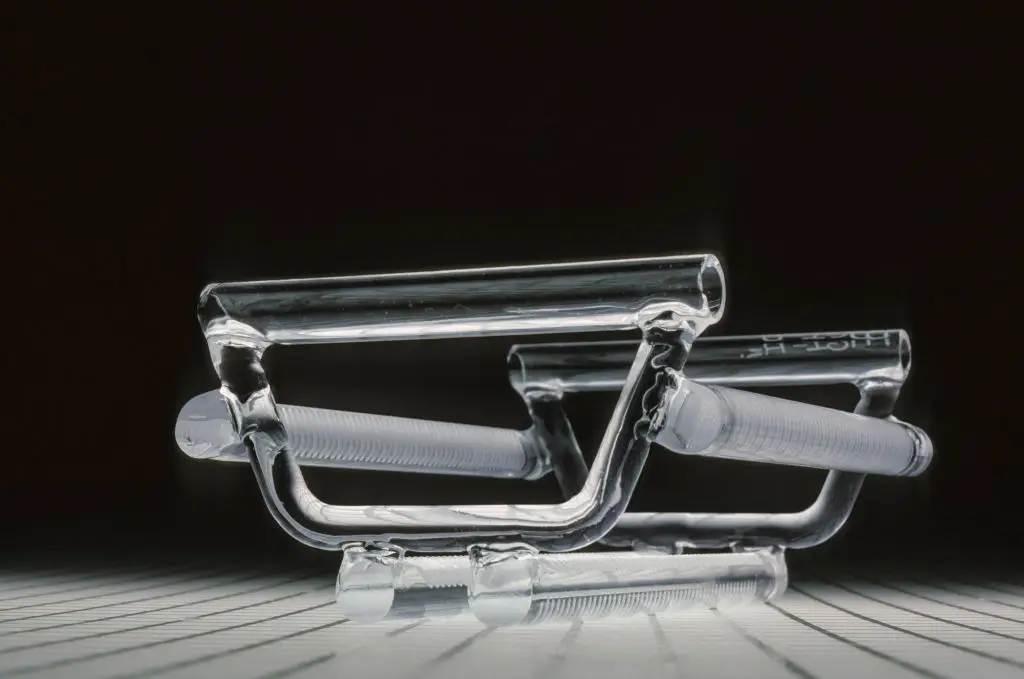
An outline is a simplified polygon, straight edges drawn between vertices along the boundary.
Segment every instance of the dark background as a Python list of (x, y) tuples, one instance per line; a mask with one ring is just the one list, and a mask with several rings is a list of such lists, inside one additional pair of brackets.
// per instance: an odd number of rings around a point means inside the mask
[[(897, 413), (933, 434), (937, 458), (924, 478), (869, 480), (849, 526), (822, 553), (937, 545), (949, 551), (1019, 547), (1018, 493), (1024, 481), (1018, 436), (1018, 371), (1019, 167), (1012, 109), (1014, 52), (997, 35), (1007, 18), (885, 12), (861, 16), (804, 5), (789, 13), (622, 15), (565, 7), (528, 16), (393, 6), (389, 14), (260, 12), (61, 9), (36, 4), (9, 12), (3, 28), (5, 285), (4, 472), (0, 480), (0, 522), (5, 550), (198, 550), (213, 546), (303, 553), (272, 524), (246, 467), (191, 461), (176, 450), (172, 436), (176, 412), (191, 395), (216, 387), (193, 308), (207, 282), (711, 251), (727, 266), (730, 306), (715, 334), (902, 327), (913, 336), (913, 371)], [(274, 350), (267, 364), (280, 401), (508, 426), (522, 426), (525, 416), (503, 377), (507, 340)], [(655, 450), (634, 506), (681, 509), (799, 509), (811, 502), (824, 473), (675, 458)], [(328, 500), (356, 502), (453, 502), (558, 498), (554, 486), (341, 472), (313, 480)], [(608, 398), (568, 403), (584, 442), (594, 442), (607, 418)], [(846, 408), (855, 398), (847, 391), (808, 390), (790, 395)]]

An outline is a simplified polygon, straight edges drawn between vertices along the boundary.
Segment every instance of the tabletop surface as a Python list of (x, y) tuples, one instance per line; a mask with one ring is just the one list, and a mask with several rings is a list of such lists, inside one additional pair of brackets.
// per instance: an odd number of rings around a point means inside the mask
[(333, 601), (333, 573), (312, 567), (226, 567), (211, 560), (169, 561), (162, 563), (50, 566), (9, 564), (0, 567), (0, 678), (202, 677), (311, 679), (358, 671), (377, 677), (449, 677), (485, 674), (491, 679), (524, 677), (621, 676), (628, 672), (648, 677), (795, 678), (926, 677), (938, 679), (1024, 677), (1024, 577), (955, 573), (947, 575), (837, 571), (794, 574), (788, 592), (773, 604), (718, 611), (703, 609), (674, 614), (495, 629), (485, 628), (472, 618), (361, 624), (345, 621)]

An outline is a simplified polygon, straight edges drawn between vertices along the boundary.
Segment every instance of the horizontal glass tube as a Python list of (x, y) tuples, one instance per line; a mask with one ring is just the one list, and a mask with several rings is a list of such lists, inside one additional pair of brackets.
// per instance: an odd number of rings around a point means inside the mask
[(656, 437), (656, 442), (673, 452), (721, 458), (866, 473), (905, 476), (921, 474), (930, 462), (933, 453), (930, 439), (921, 429), (892, 418), (878, 419), (838, 410), (715, 385), (703, 385), (683, 379), (665, 407), (665, 424)]
[(737, 607), (770, 601), (783, 594), (789, 578), (783, 553), (778, 551), (714, 554), (674, 555), (639, 553), (512, 554), (491, 564), (473, 556), (427, 557), (401, 557), (354, 547), (347, 549), (337, 582), (336, 596), (343, 615), (357, 622), (448, 616), (470, 612), (486, 625), (497, 626), (675, 612), (695, 607)]
[[(695, 381), (727, 386), (764, 387), (852, 383), (873, 379), (904, 380), (910, 368), (910, 340), (903, 330), (870, 330), (827, 333), (802, 333), (701, 338), (695, 342), (685, 367), (686, 376)], [(620, 389), (635, 355), (636, 342), (632, 341), (518, 344), (509, 351), (509, 380), (519, 391), (541, 388), (562, 392), (613, 391)]]
[(717, 322), (724, 308), (725, 288), (721, 265), (712, 254), (554, 264), (342, 277), (210, 284), (201, 295), (199, 314), (206, 337), (246, 334), (255, 341), (272, 344), (298, 344), (493, 336), (500, 335), (630, 330), (637, 327), (640, 312), (661, 302), (684, 307), (682, 313), (705, 325)]
[[(288, 432), (289, 444), (298, 464), (302, 466), (486, 477), (529, 479), (548, 472), (530, 429), (526, 431), (278, 404), (277, 409)], [(249, 462), (248, 452), (233, 428), (228, 407), (219, 391), (210, 391), (190, 399), (180, 411), (175, 428), (176, 441), (180, 449), (192, 458), (232, 462)]]
[[(546, 447), (533, 430), (520, 431), (277, 404), (289, 433), (292, 450), (299, 465), (508, 478), (536, 478), (552, 470), (549, 462), (541, 453)], [(764, 336), (750, 336), (697, 339), (685, 369), (696, 382), (742, 386), (785, 383), (788, 379), (800, 383), (902, 383), (910, 367), (910, 340), (901, 329), (834, 333), (776, 335), (771, 351), (765, 351)], [(597, 378), (600, 363), (610, 357), (611, 364), (636, 346), (630, 342), (521, 345), (511, 355), (522, 358), (510, 375), (520, 386), (579, 389), (621, 388), (611, 373), (607, 379)], [(218, 392), (208, 392), (189, 401), (180, 413), (175, 433), (180, 448), (194, 458), (248, 462), (248, 455), (231, 426), (229, 410)], [(910, 466), (914, 453), (911, 439), (900, 439), (907, 453), (902, 463), (897, 459), (884, 469)], [(808, 337), (848, 337), (821, 348), (807, 345)], [(755, 454), (748, 454), (739, 459), (761, 459)], [(666, 437), (661, 443), (679, 447)], [(842, 413), (839, 425), (851, 419)]]

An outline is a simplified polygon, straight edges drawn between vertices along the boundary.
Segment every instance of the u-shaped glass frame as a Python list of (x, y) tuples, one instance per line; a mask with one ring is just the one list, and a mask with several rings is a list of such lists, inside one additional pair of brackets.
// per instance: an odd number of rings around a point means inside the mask
[[(699, 382), (743, 388), (851, 384), (861, 395), (854, 412), (872, 418), (889, 419), (911, 367), (911, 342), (905, 330), (862, 331), (702, 338), (698, 341), (687, 362), (687, 377)], [(731, 513), (627, 512), (601, 542), (609, 546), (676, 551), (685, 548), (806, 548), (820, 545), (835, 535), (849, 518), (867, 474), (830, 469), (816, 501), (798, 513)], [(533, 417), (535, 433), (542, 441), (563, 493), (571, 495), (588, 472), (561, 404), (563, 394), (615, 390), (622, 381), (623, 364), (632, 344), (625, 342), (576, 343), (515, 345), (509, 353), (510, 379)], [(920, 473), (930, 463), (930, 447), (926, 447), (910, 473)]]
[[(662, 410), (678, 380), (693, 340), (722, 317), (725, 300), (725, 279), (720, 263), (712, 254), (544, 265), (380, 275), (215, 284), (207, 287), (200, 297), (199, 317), (235, 432), (246, 449), (264, 499), (275, 519), (294, 539), (317, 549), (339, 550), (354, 542), (381, 541), (417, 552), (459, 552), (482, 542), (513, 541), (546, 551), (573, 551), (601, 539), (618, 521), (628, 503), (663, 415)], [(288, 435), (261, 362), (264, 352), (273, 344), (304, 344), (639, 330), (641, 338), (595, 461), (578, 493), (557, 505), (385, 506), (326, 505), (311, 492), (289, 447)]]

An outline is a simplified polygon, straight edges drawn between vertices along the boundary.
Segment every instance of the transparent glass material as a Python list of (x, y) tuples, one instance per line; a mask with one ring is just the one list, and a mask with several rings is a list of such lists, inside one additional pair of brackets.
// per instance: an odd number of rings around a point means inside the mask
[[(699, 338), (687, 360), (686, 377), (697, 382), (733, 387), (807, 386), (860, 382), (873, 379), (904, 381), (911, 365), (910, 340), (905, 331), (895, 328), (858, 331), (705, 337)], [(508, 355), (509, 381), (520, 392), (536, 389), (574, 393), (621, 390), (637, 343), (628, 341), (552, 343), (530, 343), (513, 346)]]
[[(278, 411), (287, 430), (292, 453), (300, 466), (323, 467), (503, 478), (535, 479), (551, 471), (539, 449), (532, 430), (524, 431), (279, 404)], [(179, 414), (174, 432), (179, 448), (192, 458), (249, 463), (248, 452), (233, 428), (227, 403), (219, 391), (211, 391), (199, 395), (187, 402)]]
[[(311, 465), (532, 479), (554, 470), (567, 497), (573, 497), (584, 484), (588, 471), (560, 404), (562, 393), (622, 389), (635, 341), (518, 345), (509, 352), (510, 381), (522, 396), (534, 423), (526, 432), (279, 405), (298, 463)], [(701, 338), (694, 345), (685, 367), (687, 382), (740, 387), (851, 383), (861, 391), (856, 413), (864, 418), (889, 418), (911, 364), (910, 338), (900, 329), (855, 332)], [(860, 450), (872, 448), (853, 436), (850, 466), (859, 471), (832, 469), (816, 502), (802, 512), (778, 514), (627, 513), (602, 541), (612, 545), (673, 549), (681, 546), (722, 547), (733, 545), (808, 547), (822, 543), (837, 532), (850, 514), (864, 479)], [(195, 397), (183, 409), (176, 428), (180, 447), (194, 456), (248, 462), (248, 456), (233, 429), (223, 397), (215, 391)], [(882, 430), (895, 434), (893, 445), (875, 449), (874, 473), (884, 469), (885, 462), (899, 471), (920, 473), (930, 461), (931, 448), (926, 437), (908, 453), (913, 464), (907, 465), (909, 434), (917, 430), (901, 424)], [(835, 411), (760, 396), (771, 405), (795, 406), (798, 413), (827, 413), (815, 424), (829, 437)], [(786, 438), (769, 433), (752, 440), (749, 459), (762, 460), (765, 442), (777, 445)], [(663, 431), (701, 431), (680, 417)], [(784, 433), (801, 438), (812, 427), (791, 427)], [(816, 456), (821, 452), (804, 442), (803, 449)], [(721, 432), (720, 420), (712, 420)]]
[(605, 553), (541, 554), (516, 544), (493, 547), (475, 546), (464, 556), (406, 557), (391, 548), (354, 546), (346, 550), (335, 591), (342, 614), (354, 621), (367, 623), (398, 619), (445, 617), (470, 613), (487, 626), (499, 626), (677, 612), (695, 607), (736, 607), (772, 601), (785, 591), (789, 578), (782, 550), (709, 554), (671, 555), (633, 552)]
[[(902, 380), (909, 366), (909, 338), (898, 330), (813, 335), (724, 337), (698, 340), (688, 359), (680, 395), (673, 399), (658, 443), (678, 452), (904, 476), (922, 472), (931, 450), (919, 429), (900, 423), (884, 424), (822, 408), (799, 406), (799, 419), (786, 418), (789, 401), (698, 386), (693, 384), (756, 386)], [(535, 479), (551, 471), (552, 465), (539, 438), (544, 432), (539, 426), (523, 432), (494, 428), (277, 404), (288, 433), (292, 452), (299, 465), (527, 479)], [(520, 393), (543, 391), (558, 394), (568, 391), (621, 390), (637, 345), (632, 342), (516, 346), (510, 354), (510, 381)], [(195, 458), (248, 462), (248, 456), (232, 426), (227, 405), (219, 392), (205, 392), (186, 403), (175, 426), (179, 448)]]
[[(888, 422), (911, 368), (911, 340), (904, 330), (872, 330), (842, 332), (701, 338), (692, 351), (686, 367), (686, 377), (694, 382), (735, 387), (754, 387), (851, 384), (861, 393), (855, 414)], [(682, 548), (807, 548), (822, 544), (838, 532), (849, 517), (866, 476), (862, 472), (831, 469), (815, 502), (803, 511), (788, 513), (627, 513), (601, 541), (611, 546), (677, 551)], [(596, 343), (530, 344), (513, 347), (509, 355), (510, 381), (525, 399), (560, 399), (563, 393), (615, 390), (621, 382), (624, 352), (629, 346), (621, 341)], [(932, 445), (924, 433), (907, 425), (906, 431), (921, 439), (914, 449), (913, 465), (900, 470), (907, 475), (920, 474), (931, 463)], [(550, 444), (566, 447), (551, 458), (572, 465), (573, 473), (560, 475), (559, 479), (578, 477), (585, 463), (569, 441), (551, 439)], [(900, 467), (903, 459), (897, 454), (889, 458), (890, 469)], [(551, 419), (564, 418), (564, 413), (552, 406), (549, 410)], [(752, 459), (761, 459), (759, 444), (754, 444)], [(896, 453), (902, 451), (903, 441), (896, 437)], [(562, 484), (563, 492), (571, 494), (574, 486)], [(803, 412), (816, 412), (812, 406)]]
[[(234, 431), (244, 445), (267, 506), (280, 525), (297, 540), (316, 549), (338, 550), (348, 543), (381, 541), (419, 552), (459, 552), (481, 542), (521, 542), (546, 551), (571, 551), (594, 543), (614, 526), (630, 499), (669, 395), (674, 390), (692, 341), (722, 317), (725, 298), (724, 277), (718, 260), (710, 254), (548, 265), (348, 277), (230, 283), (207, 286), (200, 297), (199, 316)], [(641, 337), (610, 422), (584, 483), (572, 497), (557, 505), (381, 506), (329, 505), (319, 500), (305, 484), (284, 420), (261, 365), (262, 354), (273, 344), (425, 339), (432, 338), (632, 330)]]
[[(889, 418), (883, 420), (733, 389), (728, 386), (791, 386), (822, 383), (902, 380), (909, 366), (909, 339), (902, 331), (866, 331), (856, 332), (734, 337), (701, 340), (686, 366), (685, 373), (665, 409), (666, 421), (655, 442), (675, 452), (742, 460), (887, 475), (912, 476), (923, 472), (932, 455), (930, 439), (918, 427)], [(522, 393), (536, 389), (549, 392), (613, 390), (621, 385), (622, 355), (629, 345), (616, 343), (526, 345), (512, 348), (510, 381)]]
[[(698, 605), (723, 606), (768, 601), (786, 589), (785, 547), (806, 547), (828, 539), (846, 520), (866, 473), (913, 476), (931, 460), (931, 443), (923, 432), (890, 416), (910, 365), (908, 337), (901, 331), (700, 339), (724, 314), (725, 282), (719, 261), (711, 254), (499, 268), (208, 285), (200, 298), (199, 317), (221, 388), (190, 400), (175, 425), (178, 444), (191, 457), (250, 462), (268, 510), (292, 537), (313, 548), (345, 551), (337, 586), (338, 604), (356, 621), (471, 613), (488, 626), (671, 611)], [(277, 405), (261, 363), (265, 351), (275, 344), (387, 341), (599, 331), (633, 331), (631, 341), (519, 345), (509, 355), (510, 380), (531, 413), (532, 427), (523, 431)], [(678, 453), (829, 469), (829, 477), (814, 507), (795, 514), (625, 513), (652, 442)], [(328, 505), (313, 495), (302, 477), (302, 465), (532, 479), (554, 472), (566, 499), (553, 505), (375, 506)], [(595, 390), (618, 391), (618, 401), (589, 469), (561, 405), (565, 392)], [(855, 383), (863, 396), (855, 414), (752, 393), (736, 387), (837, 383)], [(641, 550), (633, 553), (570, 553), (598, 542)], [(728, 554), (669, 554), (689, 547), (732, 548)], [(409, 552), (459, 556), (405, 556)]]

